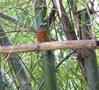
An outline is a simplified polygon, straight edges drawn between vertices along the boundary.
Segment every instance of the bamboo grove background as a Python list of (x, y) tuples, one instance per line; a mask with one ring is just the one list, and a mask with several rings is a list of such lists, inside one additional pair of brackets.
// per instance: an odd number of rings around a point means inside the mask
[[(50, 40), (54, 41), (73, 40), (98, 40), (99, 36), (98, 34), (99, 26), (99, 1), (97, 0), (0, 0), (0, 45), (3, 46), (17, 45), (26, 44), (38, 43), (37, 39), (36, 34), (38, 31), (39, 26), (43, 23), (46, 23), (46, 30), (50, 38)], [(98, 56), (99, 58), (99, 51), (91, 48), (87, 49), (66, 49), (67, 48), (60, 50), (61, 49), (56, 50), (48, 51), (34, 52), (22, 53), (18, 53), (0, 54), (0, 90), (89, 90), (98, 90), (99, 88), (99, 72), (98, 74), (99, 61)]]

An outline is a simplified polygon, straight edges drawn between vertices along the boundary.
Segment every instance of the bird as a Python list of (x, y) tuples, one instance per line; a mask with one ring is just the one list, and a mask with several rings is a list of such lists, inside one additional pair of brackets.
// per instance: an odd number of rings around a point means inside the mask
[(44, 24), (41, 24), (38, 29), (37, 34), (36, 32), (37, 41), (40, 43), (44, 42), (48, 42), (49, 40), (49, 36), (48, 35)]
[[(45, 42), (49, 42), (50, 40), (50, 39), (47, 33), (46, 29), (45, 24), (41, 24), (38, 29), (37, 34), (36, 32), (37, 41), (40, 43)], [(46, 53), (49, 58), (53, 56), (52, 52), (50, 51), (52, 50), (47, 50), (47, 52)], [(39, 53), (39, 50), (38, 51)]]

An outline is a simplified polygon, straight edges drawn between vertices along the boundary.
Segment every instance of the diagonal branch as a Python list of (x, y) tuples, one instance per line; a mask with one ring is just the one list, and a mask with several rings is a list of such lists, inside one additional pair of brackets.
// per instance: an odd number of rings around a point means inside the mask
[(2, 13), (0, 13), (0, 18), (2, 18), (9, 21), (13, 23), (17, 23), (17, 20), (12, 17), (9, 16)]
[(74, 30), (73, 29), (68, 16), (67, 13), (66, 13), (61, 1), (59, 0), (60, 5), (61, 15), (59, 15), (59, 14), (58, 10), (59, 11), (56, 3), (55, 0), (52, 0), (53, 3), (57, 11), (58, 17), (60, 18), (60, 20), (62, 23), (64, 30), (64, 31), (68, 37), (68, 39), (76, 40), (77, 38)]

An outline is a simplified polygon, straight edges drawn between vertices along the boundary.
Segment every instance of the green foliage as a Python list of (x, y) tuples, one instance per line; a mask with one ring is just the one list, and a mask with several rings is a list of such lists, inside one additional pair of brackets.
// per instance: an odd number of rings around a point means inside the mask
[[(38, 27), (41, 23), (41, 19), (46, 20), (48, 17), (52, 8), (52, 2), (49, 0), (47, 0), (47, 7), (45, 11), (46, 12), (42, 14), (45, 15), (41, 17), (41, 12), (37, 11), (36, 15), (34, 12), (35, 4), (35, 0), (0, 0), (0, 13), (3, 13), (10, 17), (15, 19), (17, 23), (13, 23), (11, 22), (7, 19), (0, 17), (0, 23), (3, 27), (8, 37), (12, 44), (13, 45), (18, 45), (31, 43), (37, 43), (36, 36), (36, 31)], [(87, 84), (85, 80), (80, 69), (79, 63), (78, 65), (76, 58), (76, 55), (71, 55), (70, 58), (66, 59), (57, 69), (56, 71), (56, 75), (58, 83), (58, 88), (59, 86), (60, 90), (87, 90)], [(23, 67), (26, 68), (27, 75), (30, 77), (31, 85), (32, 83), (33, 90), (44, 90), (42, 89), (43, 85), (43, 73), (42, 68), (41, 53), (37, 54), (34, 52), (32, 53), (24, 53), (18, 54), (22, 59), (22, 61), (21, 62)], [(55, 15), (56, 19), (54, 23), (54, 20), (49, 28), (49, 37), (54, 39), (55, 40), (59, 41), (63, 40), (67, 40), (67, 38), (64, 32), (63, 33), (63, 28), (61, 23), (55, 13)], [(1, 67), (3, 67), (6, 75), (7, 75), (10, 81), (11, 78), (11, 82), (10, 86), (7, 87), (11, 88), (9, 90), (14, 89), (12, 88), (17, 88), (17, 84), (15, 84), (19, 82), (15, 82), (13, 75), (13, 71), (11, 66), (8, 65), (8, 62), (1, 54), (0, 59)], [(72, 50), (63, 49), (65, 50), (54, 51), (54, 53), (56, 61), (56, 66), (58, 65), (60, 61), (64, 59), (71, 51)], [(97, 15), (96, 15), (91, 16), (91, 17), (93, 21), (92, 25), (92, 29), (96, 35), (97, 40), (99, 37), (99, 21), (97, 21)], [(90, 0), (78, 0), (77, 4), (78, 10), (84, 9), (89, 3)], [(70, 15), (69, 10), (69, 8), (67, 4), (67, 0), (63, 0), (63, 4), (68, 13), (68, 15)], [(99, 51), (97, 49), (97, 60), (99, 56)], [(85, 23), (82, 19), (81, 24), (82, 25)], [(40, 11), (42, 11), (42, 9), (39, 5), (38, 7), (40, 7)], [(36, 24), (36, 20), (40, 21)], [(75, 21), (72, 22), (76, 23)], [(38, 16), (40, 18), (37, 18)], [(46, 13), (47, 11), (47, 15)], [(1, 58), (2, 56), (2, 60)]]

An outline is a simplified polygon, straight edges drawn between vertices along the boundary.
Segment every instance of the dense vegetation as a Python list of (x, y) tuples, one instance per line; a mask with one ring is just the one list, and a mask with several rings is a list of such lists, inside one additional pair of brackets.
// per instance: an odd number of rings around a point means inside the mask
[[(98, 12), (99, 8), (99, 1), (97, 0), (0, 0), (0, 45), (2, 46), (15, 45), (30, 44), (35, 43), (40, 43), (37, 39), (37, 32), (39, 31), (40, 25), (46, 24), (44, 27), (48, 36), (50, 40), (47, 41), (54, 41), (75, 40), (98, 40), (99, 36), (98, 34), (99, 26), (99, 16)], [(11, 51), (10, 50), (8, 54), (0, 54), (0, 90), (88, 90), (88, 88), (91, 90), (98, 90), (99, 88), (99, 84), (98, 63), (99, 51), (91, 48), (89, 49), (69, 49), (65, 48), (65, 49), (52, 50), (48, 51), (40, 51), (24, 53), (11, 53)], [(46, 38), (45, 36), (44, 39)]]

